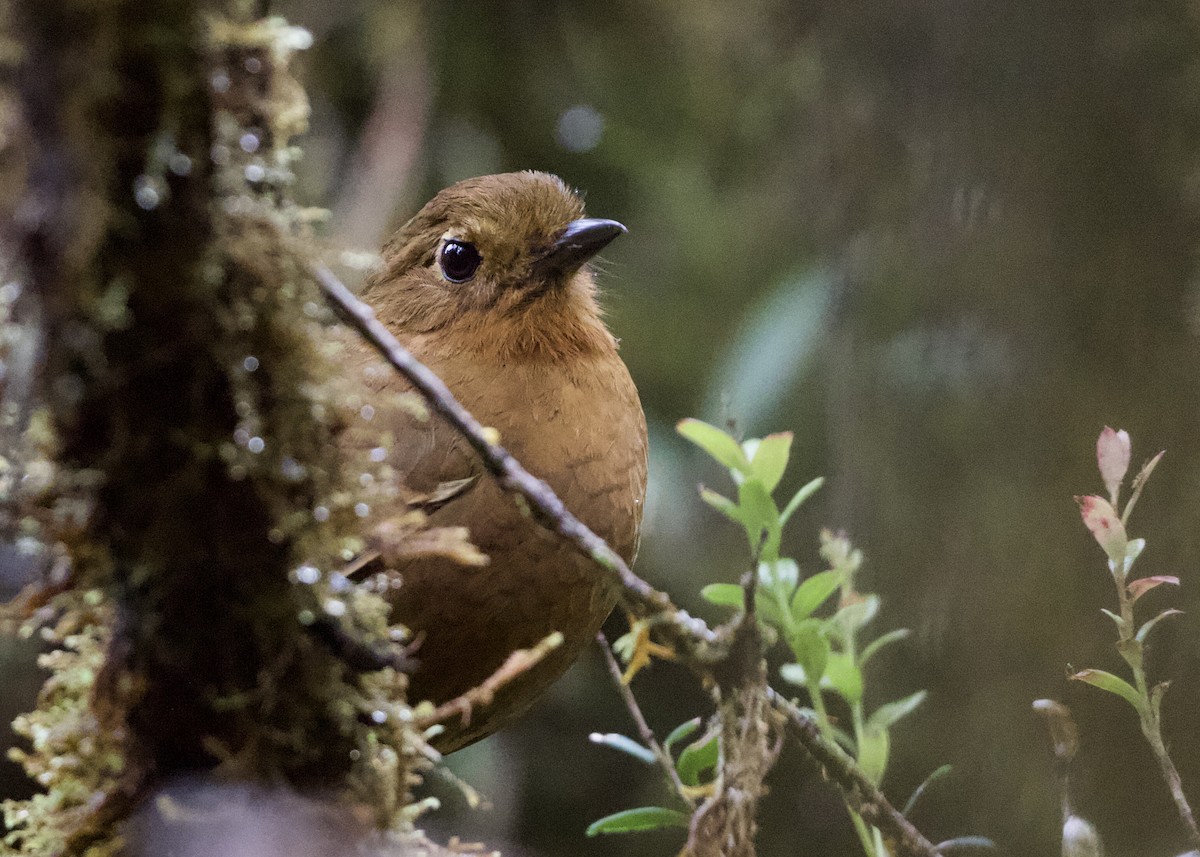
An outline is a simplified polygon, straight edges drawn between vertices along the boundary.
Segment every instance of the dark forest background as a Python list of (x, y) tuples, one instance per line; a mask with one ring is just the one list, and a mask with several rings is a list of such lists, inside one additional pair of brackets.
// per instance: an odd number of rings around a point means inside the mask
[[(652, 424), (652, 490), (638, 570), (692, 611), (718, 618), (697, 596), (707, 582), (736, 580), (744, 565), (741, 535), (697, 499), (695, 483), (723, 478), (672, 431), (686, 415), (734, 425), (748, 437), (790, 428), (797, 438), (784, 492), (819, 474), (829, 483), (791, 526), (789, 550), (815, 571), (818, 527), (844, 528), (867, 553), (862, 584), (885, 598), (876, 628), (912, 627), (913, 637), (873, 662), (868, 705), (928, 688), (926, 706), (896, 729), (886, 789), (899, 803), (931, 770), (948, 761), (955, 770), (924, 799), (913, 820), (935, 841), (970, 832), (993, 838), (1007, 855), (1057, 854), (1060, 804), (1048, 740), (1029, 703), (1047, 695), (1071, 704), (1083, 734), (1075, 781), (1078, 810), (1097, 824), (1112, 854), (1174, 854), (1186, 849), (1171, 804), (1125, 704), (1065, 679), (1067, 663), (1118, 669), (1111, 625), (1097, 610), (1113, 598), (1101, 553), (1080, 523), (1072, 494), (1100, 492), (1093, 442), (1104, 423), (1131, 431), (1135, 465), (1162, 447), (1169, 450), (1139, 505), (1131, 531), (1150, 541), (1139, 570), (1182, 577), (1182, 594), (1154, 591), (1146, 602), (1180, 604), (1188, 614), (1156, 633), (1150, 670), (1173, 683), (1165, 704), (1166, 732), (1190, 795), (1200, 797), (1200, 431), (1200, 311), (1196, 253), (1200, 231), (1200, 13), (1191, 3), (1082, 0), (763, 2), (328, 2), (278, 0), (271, 10), (312, 31), (316, 44), (299, 62), (313, 107), (298, 197), (332, 212), (325, 231), (330, 250), (371, 251), (438, 188), (469, 175), (528, 168), (552, 171), (585, 191), (590, 215), (620, 219), (631, 229), (602, 262), (605, 303)], [(491, 800), (492, 810), (472, 813), (447, 781), (429, 782), (446, 804), (431, 826), (488, 843), (512, 855), (673, 854), (675, 833), (586, 841), (586, 823), (613, 810), (662, 798), (655, 772), (587, 741), (588, 732), (632, 730), (598, 656), (588, 656), (521, 725), (452, 758), (450, 766)], [(785, 755), (764, 811), (761, 854), (854, 855), (857, 846), (838, 797), (808, 762)], [(662, 731), (708, 708), (690, 678), (660, 663), (634, 682), (651, 724)], [(0, 641), (3, 719), (30, 704), (29, 645)], [(26, 790), (14, 768), (0, 778), (4, 795)]]

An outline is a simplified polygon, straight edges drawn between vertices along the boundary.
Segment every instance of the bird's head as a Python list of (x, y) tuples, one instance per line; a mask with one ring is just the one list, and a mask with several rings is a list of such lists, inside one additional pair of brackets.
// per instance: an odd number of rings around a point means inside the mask
[(384, 266), (369, 280), (366, 293), (382, 319), (408, 335), (436, 335), (455, 339), (455, 346), (463, 349), (499, 347), (511, 354), (568, 355), (594, 346), (611, 346), (612, 340), (602, 324), (594, 296), (594, 283), (585, 263), (626, 228), (616, 221), (585, 218), (581, 198), (554, 175), (532, 171), (485, 176), (462, 181), (438, 193), (384, 247)]

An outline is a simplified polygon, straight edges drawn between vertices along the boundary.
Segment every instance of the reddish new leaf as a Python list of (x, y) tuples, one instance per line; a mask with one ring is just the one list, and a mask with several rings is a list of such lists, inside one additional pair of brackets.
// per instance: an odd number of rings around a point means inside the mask
[(1150, 590), (1162, 584), (1166, 584), (1178, 586), (1180, 582), (1178, 578), (1173, 576), (1152, 576), (1131, 581), (1127, 585), (1127, 590), (1135, 603), (1143, 595)]
[(1119, 516), (1108, 501), (1095, 495), (1075, 497), (1080, 506), (1083, 522), (1092, 533), (1098, 543), (1113, 563), (1117, 565), (1118, 572), (1123, 572), (1127, 541), (1126, 531)]

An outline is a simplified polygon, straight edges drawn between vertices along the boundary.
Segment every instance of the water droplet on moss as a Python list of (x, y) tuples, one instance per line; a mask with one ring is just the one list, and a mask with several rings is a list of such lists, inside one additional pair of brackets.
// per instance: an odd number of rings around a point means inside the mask
[(218, 70), (213, 72), (210, 78), (210, 84), (213, 90), (218, 93), (223, 93), (228, 91), (231, 82), (228, 74), (223, 70)]
[(313, 516), (316, 521), (320, 523), (323, 523), (329, 520), (330, 512), (326, 506), (321, 505), (314, 508), (313, 512)]
[(169, 157), (168, 167), (173, 174), (182, 177), (189, 175), (192, 168), (192, 161), (189, 156), (181, 152), (176, 152)]
[(373, 406), (369, 404), (365, 404), (360, 410), (360, 415), (364, 420), (368, 421), (372, 420), (375, 414), (375, 410)]
[(134, 182), (134, 195), (135, 201), (140, 208), (147, 211), (157, 208), (161, 201), (165, 188), (161, 186), (159, 180), (144, 174), (138, 176)]
[(284, 458), (281, 462), (280, 467), (280, 471), (283, 476), (290, 481), (296, 481), (304, 477), (306, 473), (306, 468), (290, 456)]
[(387, 722), (388, 718), (387, 712), (377, 709), (371, 712), (371, 718), (374, 723), (382, 725)]
[(321, 572), (315, 566), (305, 564), (300, 566), (294, 571), (294, 575), (296, 582), (308, 585), (312, 585), (316, 583), (320, 580)]
[(243, 65), (246, 71), (251, 74), (257, 74), (261, 72), (262, 68), (262, 63), (259, 58), (251, 56), (245, 59)]
[(263, 166), (256, 164), (250, 164), (245, 167), (244, 174), (246, 180), (252, 183), (258, 183), (263, 181), (266, 177), (266, 171)]
[(252, 355), (244, 357), (243, 364), (243, 368), (248, 372), (252, 372), (256, 371), (260, 364), (258, 358)]
[(323, 606), (325, 610), (330, 616), (339, 617), (343, 616), (346, 611), (346, 607), (345, 603), (338, 599), (331, 598), (325, 600)]
[(372, 462), (379, 463), (383, 462), (386, 458), (387, 452), (384, 447), (376, 447), (371, 450), (370, 455), (370, 459)]
[(250, 452), (256, 454), (263, 452), (265, 448), (265, 442), (262, 437), (255, 436), (250, 438), (247, 443), (247, 447)]
[(370, 514), (370, 508), (368, 504), (364, 502), (355, 503), (354, 510), (356, 517), (365, 518)]

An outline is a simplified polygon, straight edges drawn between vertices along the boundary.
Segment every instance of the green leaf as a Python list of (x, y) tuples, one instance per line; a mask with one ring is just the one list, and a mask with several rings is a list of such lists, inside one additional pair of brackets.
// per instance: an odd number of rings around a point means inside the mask
[(684, 748), (676, 763), (676, 768), (682, 782), (688, 786), (699, 786), (702, 773), (715, 768), (718, 761), (719, 745), (719, 733), (714, 731)]
[(699, 420), (690, 418), (677, 423), (677, 432), (686, 439), (697, 445), (717, 461), (731, 470), (747, 475), (752, 473), (750, 463), (738, 442), (723, 430)]
[(741, 510), (734, 501), (717, 492), (702, 486), (700, 490), (700, 496), (703, 502), (737, 523), (742, 523)]
[(753, 476), (762, 482), (768, 492), (772, 492), (778, 484), (786, 468), (793, 436), (790, 432), (770, 434), (757, 443), (752, 453), (748, 450), (744, 451), (749, 455)]
[(1100, 612), (1110, 618), (1116, 625), (1118, 629), (1122, 629), (1124, 625), (1124, 619), (1119, 615), (1105, 608), (1101, 608)]
[(861, 671), (849, 655), (841, 652), (831, 652), (828, 657), (824, 675), (821, 680), (822, 686), (833, 690), (852, 705), (861, 701), (863, 693), (863, 679)]
[(796, 590), (791, 602), (790, 609), (794, 620), (806, 619), (828, 599), (837, 589), (843, 581), (843, 575), (839, 571), (830, 569), (816, 574), (803, 581)]
[(688, 828), (690, 821), (690, 816), (676, 810), (660, 807), (639, 807), (615, 813), (593, 822), (585, 831), (588, 836), (653, 830), (665, 828)]
[(740, 610), (744, 605), (744, 591), (740, 585), (729, 583), (713, 583), (702, 588), (700, 596), (710, 603), (720, 606), (733, 607)]
[(877, 653), (890, 644), (904, 639), (911, 635), (911, 630), (904, 628), (899, 628), (884, 634), (874, 640), (864, 648), (859, 658), (859, 667), (865, 667), (866, 663)]
[(789, 501), (780, 516), (781, 526), (787, 522), (795, 511), (810, 497), (824, 485), (824, 477), (817, 477), (807, 483), (798, 490)]
[(830, 645), (822, 630), (822, 623), (811, 618), (797, 624), (787, 635), (787, 641), (798, 664), (802, 667), (810, 680), (819, 681), (824, 674), (830, 655)]
[[(704, 586), (700, 594), (704, 599), (717, 606), (731, 607), (740, 611), (744, 606), (744, 590), (740, 585), (728, 583), (715, 583)], [(761, 618), (780, 627), (785, 625), (786, 621), (781, 610), (769, 593), (760, 589), (755, 592), (755, 607)]]
[(657, 760), (653, 752), (648, 748), (628, 737), (618, 733), (592, 733), (588, 739), (593, 743), (609, 747), (634, 757), (648, 764), (655, 764)]
[(927, 698), (927, 691), (922, 690), (901, 699), (882, 705), (869, 716), (868, 723), (883, 729), (889, 729), (896, 723), (916, 709)]
[(873, 727), (868, 724), (860, 736), (858, 744), (858, 752), (857, 761), (864, 774), (877, 786), (881, 783), (886, 769), (890, 747), (890, 739), (887, 731)]
[(1105, 671), (1094, 669), (1085, 669), (1070, 675), (1069, 679), (1081, 681), (1122, 697), (1140, 713), (1142, 709), (1142, 700), (1134, 687), (1119, 677)]
[[(765, 530), (768, 535), (768, 542), (773, 541), (778, 544), (779, 521), (777, 508), (761, 482), (755, 478), (744, 480), (738, 487), (738, 503), (741, 521), (746, 530), (751, 550), (758, 551)], [(773, 552), (769, 552), (764, 544), (762, 559), (773, 560), (777, 555), (777, 549)]]
[(675, 744), (690, 737), (701, 725), (701, 718), (696, 717), (681, 724), (674, 729), (666, 738), (663, 743), (664, 750), (669, 753)]
[(1138, 642), (1144, 643), (1149, 634), (1157, 624), (1163, 619), (1176, 615), (1182, 615), (1183, 611), (1172, 608), (1163, 611), (1142, 625), (1137, 632), (1135, 637)]
[(903, 816), (908, 817), (927, 789), (931, 786), (938, 780), (948, 775), (952, 770), (951, 765), (945, 764), (936, 769), (928, 775), (925, 779), (912, 793), (901, 812)]

